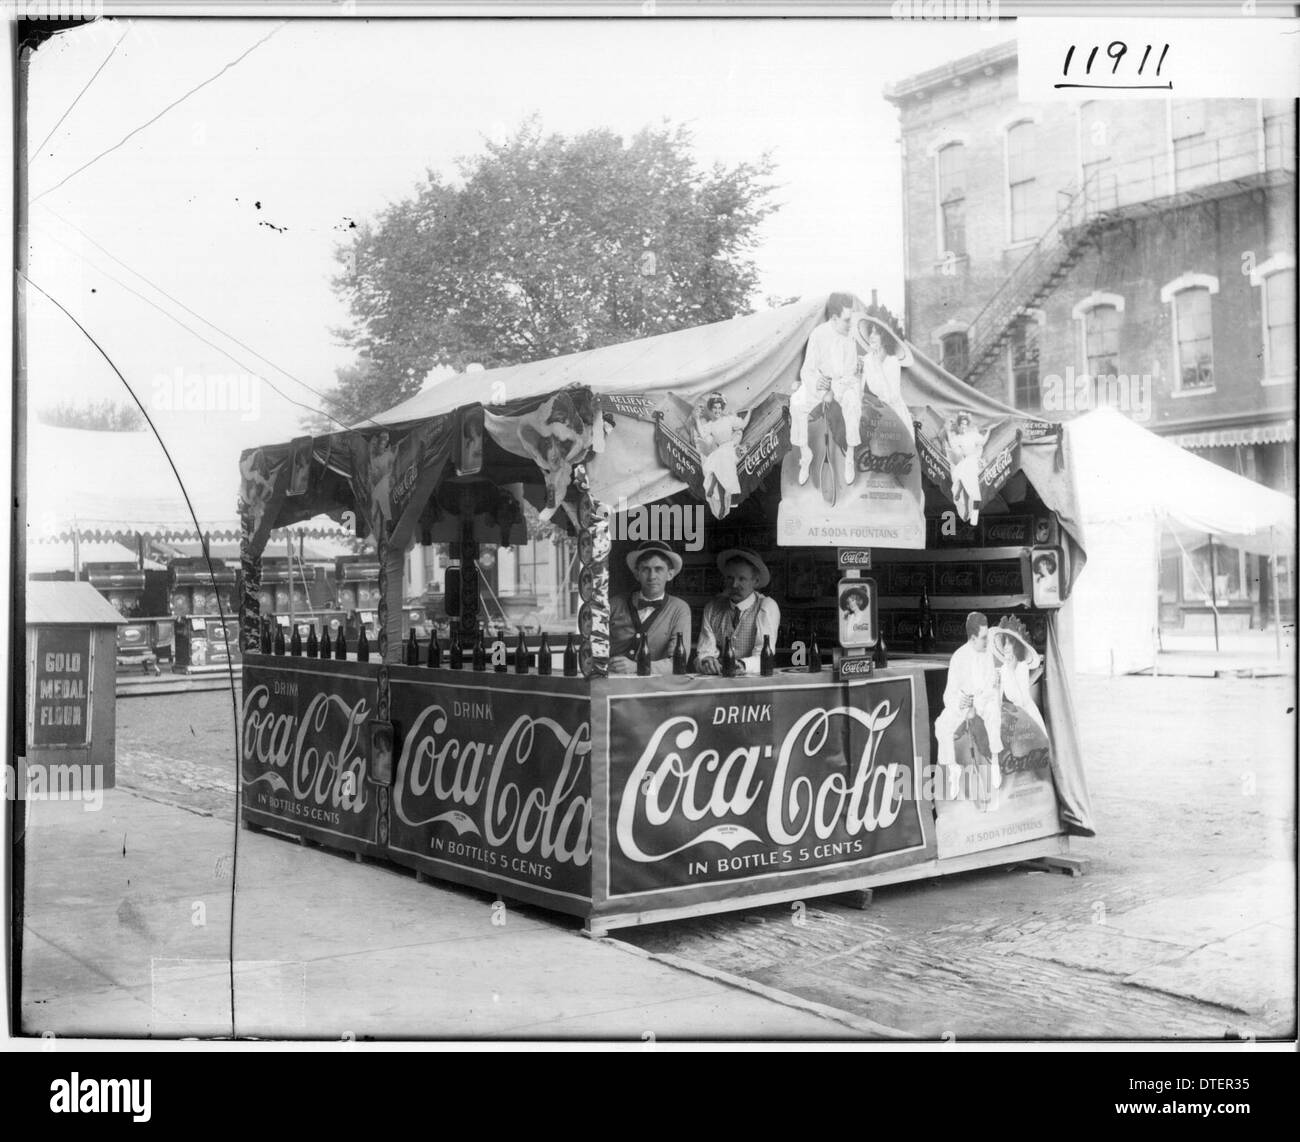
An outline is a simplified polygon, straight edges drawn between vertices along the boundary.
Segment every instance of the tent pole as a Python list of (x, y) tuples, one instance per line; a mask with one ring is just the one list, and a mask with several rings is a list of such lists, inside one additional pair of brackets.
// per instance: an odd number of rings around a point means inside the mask
[(1213, 616), (1215, 647), (1216, 653), (1220, 651), (1219, 619), (1217, 607), (1216, 575), (1213, 534), (1207, 537), (1209, 541), (1209, 571), (1211, 604)]
[(1270, 531), (1271, 550), (1270, 563), (1270, 571), (1271, 589), (1273, 605), (1275, 634), (1276, 656), (1280, 661), (1282, 656), (1279, 587), (1277, 567), (1278, 558), (1277, 553), (1276, 528), (1271, 526)]
[(294, 616), (294, 589), (292, 573), (293, 569), (293, 555), (292, 534), (287, 528), (285, 533), (288, 573), (288, 613), (290, 633), (292, 634), (295, 625)]

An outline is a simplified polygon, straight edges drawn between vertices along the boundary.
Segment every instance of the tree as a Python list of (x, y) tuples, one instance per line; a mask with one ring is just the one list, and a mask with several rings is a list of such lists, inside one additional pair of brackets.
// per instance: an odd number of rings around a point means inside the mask
[(391, 206), (335, 252), (344, 268), (333, 284), (349, 304), (353, 325), (339, 334), (358, 354), (357, 364), (339, 372), (329, 411), (340, 419), (354, 421), (414, 394), (432, 367), (523, 363), (725, 319), (749, 311), (759, 275), (751, 257), (760, 223), (773, 212), (770, 157), (702, 171), (693, 157), (691, 138), (685, 127), (644, 128), (628, 142), (606, 128), (571, 137), (543, 134), (536, 119), (529, 119), (507, 142), (486, 144), (486, 153), (460, 161), (462, 185), (453, 187), (429, 171), (413, 196)]
[(113, 432), (135, 432), (145, 428), (145, 420), (137, 406), (107, 400), (82, 404), (63, 402), (36, 410), (36, 417), (39, 422), (54, 427)]

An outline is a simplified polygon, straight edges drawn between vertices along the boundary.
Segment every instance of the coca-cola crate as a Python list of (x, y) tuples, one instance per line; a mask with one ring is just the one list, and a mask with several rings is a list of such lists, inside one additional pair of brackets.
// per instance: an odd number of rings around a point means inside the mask
[(907, 647), (915, 648), (918, 641), (920, 623), (919, 615), (913, 612), (895, 612), (892, 617), (892, 626), (891, 633), (887, 638), (897, 644), (900, 648)]
[(980, 593), (980, 564), (964, 563), (936, 564), (934, 593), (943, 596), (974, 595)]
[(1022, 566), (1019, 560), (1013, 561), (997, 561), (984, 564), (981, 569), (981, 588), (979, 593), (986, 595), (1019, 595), (1025, 593), (1026, 588), (1024, 583)]
[(1028, 546), (1033, 542), (1034, 522), (1032, 516), (985, 516), (980, 520), (983, 545), (996, 547), (1017, 546)]
[(892, 596), (909, 596), (921, 594), (922, 590), (935, 591), (931, 565), (927, 564), (887, 564), (887, 571), (886, 593)]
[(967, 639), (965, 623), (966, 613), (950, 612), (938, 612), (935, 616), (936, 639), (941, 645), (956, 644), (964, 643)]
[(979, 526), (966, 523), (954, 517), (952, 521), (946, 528), (941, 518), (939, 521), (933, 543), (935, 547), (943, 549), (960, 548), (971, 548), (981, 546), (981, 532)]

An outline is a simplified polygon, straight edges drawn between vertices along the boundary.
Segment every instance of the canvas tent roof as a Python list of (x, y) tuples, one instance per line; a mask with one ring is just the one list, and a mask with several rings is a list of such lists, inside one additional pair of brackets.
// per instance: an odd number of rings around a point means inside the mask
[[(373, 419), (374, 424), (397, 425), (447, 413), (476, 399), (494, 405), (547, 395), (568, 386), (584, 386), (601, 395), (672, 394), (692, 401), (714, 391), (722, 393), (731, 409), (753, 408), (771, 393), (789, 394), (795, 386), (809, 334), (825, 320), (826, 294), (777, 308), (694, 328), (541, 361), (448, 377)], [(607, 502), (648, 503), (682, 490), (686, 485), (657, 464), (646, 464), (645, 457), (655, 455), (652, 425), (622, 421), (604, 450), (587, 464), (593, 483)], [(916, 362), (903, 373), (903, 399), (912, 408), (928, 407), (944, 417), (963, 409), (992, 420), (1025, 415), (968, 386), (910, 345)], [(1020, 466), (1038, 493), (1077, 542), (1079, 529), (1071, 481), (1055, 440), (1022, 446)], [(1072, 578), (1082, 566), (1081, 544), (1070, 563)]]
[(1077, 492), (1085, 528), (1092, 522), (1112, 522), (1151, 517), (1186, 546), (1198, 545), (1210, 534), (1223, 545), (1265, 555), (1295, 547), (1296, 499), (1264, 487), (1193, 454), (1139, 426), (1115, 410), (1102, 407), (1069, 422), (1066, 433), (1074, 461)]
[[(83, 541), (78, 545), (79, 550), (75, 552), (72, 540), (52, 540), (54, 541), (29, 543), (26, 550), (26, 569), (28, 573), (42, 573), (61, 570), (72, 570), (78, 559), (82, 567), (90, 563), (107, 563), (128, 564), (134, 568), (138, 561), (137, 553), (115, 541)], [(146, 557), (143, 567), (148, 570), (162, 570), (164, 565)]]

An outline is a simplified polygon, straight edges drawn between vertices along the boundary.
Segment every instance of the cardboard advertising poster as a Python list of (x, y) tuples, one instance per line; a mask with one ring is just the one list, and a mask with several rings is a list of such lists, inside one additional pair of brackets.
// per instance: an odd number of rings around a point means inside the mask
[[(844, 358), (856, 353), (856, 372), (831, 378), (811, 340), (800, 382), (790, 401), (791, 445), (781, 468), (781, 500), (778, 512), (778, 544), (785, 546), (876, 546), (910, 549), (925, 548), (924, 498), (912, 414), (902, 400), (898, 374), (910, 359), (886, 353), (871, 336), (877, 324), (857, 314)], [(817, 388), (819, 374), (826, 389)]]
[(876, 583), (873, 578), (842, 578), (837, 584), (837, 598), (839, 610), (839, 642), (841, 647), (848, 648), (874, 647), (878, 638)]
[[(971, 708), (965, 711), (944, 709), (935, 720), (935, 734), (952, 733), (956, 765), (961, 769), (956, 792), (936, 800), (938, 852), (941, 859), (1051, 836), (1061, 832), (1056, 795), (1051, 776), (1051, 746), (1031, 679), (1042, 663), (1016, 620), (1008, 620), (989, 632), (989, 648), (996, 664), (997, 686), (989, 693), (977, 695)], [(990, 740), (988, 718), (999, 716), (1000, 741)], [(995, 778), (989, 759), (997, 752), (1000, 781)]]
[(1052, 608), (1061, 606), (1060, 574), (1062, 565), (1062, 551), (1056, 547), (1034, 547), (1031, 552), (1030, 565), (1032, 580), (1032, 597), (1034, 606), (1038, 608)]
[(428, 687), (428, 669), (391, 667), (392, 719), (398, 735), (388, 852), (392, 859), (440, 878), (487, 889), (556, 910), (585, 915), (590, 897), (592, 846), (591, 743), (586, 687), (562, 678), (469, 673), (452, 681), (439, 671), (439, 687)]
[(371, 781), (369, 729), (376, 705), (377, 687), (374, 669), (358, 663), (297, 658), (244, 663), (241, 733), (242, 812), (245, 819), (259, 825), (310, 838), (351, 851), (380, 852), (378, 826), (388, 794)]
[(593, 915), (644, 913), (743, 897), (811, 891), (934, 856), (930, 802), (921, 799), (926, 697), (915, 676), (832, 684), (802, 682), (806, 675), (784, 674), (742, 689), (724, 685), (704, 690), (659, 679), (665, 690), (648, 693), (633, 680), (609, 679), (592, 690), (594, 746), (606, 763), (595, 766), (596, 829)]

